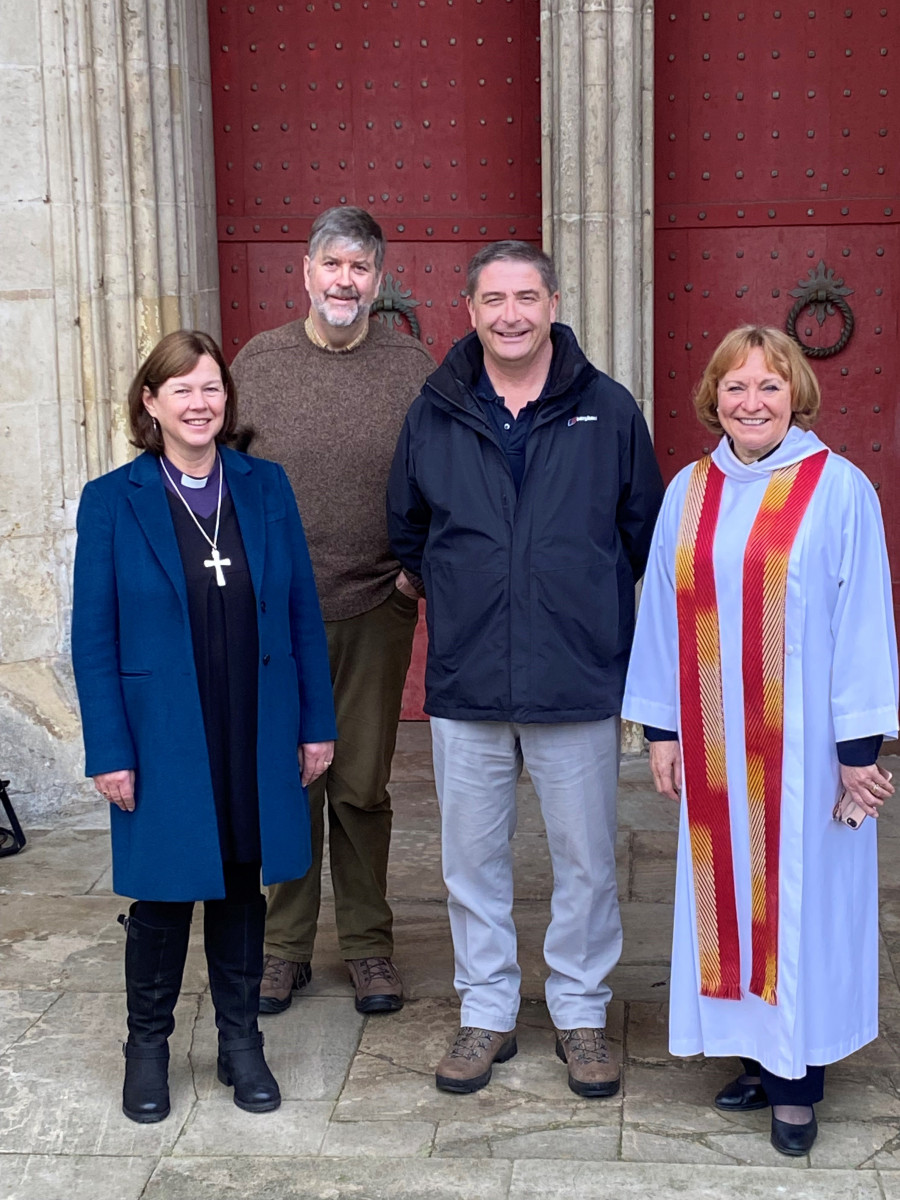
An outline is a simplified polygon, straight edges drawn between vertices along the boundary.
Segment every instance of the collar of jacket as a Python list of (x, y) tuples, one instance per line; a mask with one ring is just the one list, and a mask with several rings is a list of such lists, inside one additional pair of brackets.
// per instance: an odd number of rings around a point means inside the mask
[[(474, 391), (484, 365), (483, 347), (473, 330), (450, 350), (442, 363), (427, 381), (426, 386), (434, 399), (494, 435)], [(548, 380), (543, 392), (543, 402), (535, 418), (535, 426), (560, 415), (576, 402), (583, 390), (597, 378), (598, 372), (583, 353), (571, 328), (561, 323), (554, 323), (551, 327), (553, 354)]]

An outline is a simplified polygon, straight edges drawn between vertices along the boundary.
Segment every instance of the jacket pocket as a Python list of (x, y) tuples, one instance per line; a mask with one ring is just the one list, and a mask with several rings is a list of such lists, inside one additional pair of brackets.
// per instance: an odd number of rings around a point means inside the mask
[(507, 708), (509, 704), (510, 659), (508, 585), (507, 574), (470, 571), (440, 564), (431, 569), (426, 581), (427, 595), (426, 613), (429, 639), (429, 650), (426, 673), (426, 694), (431, 702), (477, 712)]
[(605, 669), (620, 652), (623, 636), (620, 626), (620, 607), (615, 566), (598, 562), (571, 565), (563, 569), (533, 572), (532, 637), (536, 671), (547, 707), (578, 708), (590, 705)]

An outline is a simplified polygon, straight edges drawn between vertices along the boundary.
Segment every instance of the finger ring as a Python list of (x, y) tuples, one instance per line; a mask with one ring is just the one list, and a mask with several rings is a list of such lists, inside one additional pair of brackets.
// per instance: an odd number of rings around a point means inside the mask
[(325, 760), (324, 764), (326, 767), (332, 765), (333, 760)]

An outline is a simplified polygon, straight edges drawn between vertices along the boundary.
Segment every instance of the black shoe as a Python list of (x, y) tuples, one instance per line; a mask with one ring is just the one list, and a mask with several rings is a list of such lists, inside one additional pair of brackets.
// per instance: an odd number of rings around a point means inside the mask
[(234, 1087), (234, 1103), (245, 1112), (266, 1112), (276, 1110), (282, 1102), (279, 1087), (266, 1062), (263, 1053), (264, 1037), (258, 1032), (248, 1038), (220, 1041), (217, 1069), (218, 1080), (225, 1085)]
[(798, 1157), (807, 1154), (815, 1142), (818, 1130), (814, 1113), (812, 1119), (804, 1124), (794, 1124), (782, 1121), (773, 1116), (771, 1124), (771, 1143), (778, 1152), (787, 1156)]
[(769, 1101), (765, 1091), (761, 1084), (755, 1084), (745, 1083), (741, 1081), (743, 1077), (738, 1077), (722, 1089), (715, 1097), (714, 1104), (718, 1109), (729, 1112), (758, 1110), (769, 1107)]
[(137, 1123), (156, 1123), (166, 1118), (170, 1112), (168, 1081), (169, 1048), (167, 1044), (156, 1046), (136, 1046), (125, 1043), (122, 1047), (126, 1062), (122, 1109), (127, 1117)]

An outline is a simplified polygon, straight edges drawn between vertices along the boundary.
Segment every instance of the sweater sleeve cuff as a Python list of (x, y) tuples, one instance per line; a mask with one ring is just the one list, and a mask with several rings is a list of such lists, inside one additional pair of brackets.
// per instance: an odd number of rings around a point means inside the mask
[(883, 734), (874, 735), (836, 742), (839, 761), (841, 765), (862, 767), (873, 765), (876, 761), (883, 742)]
[(653, 726), (644, 724), (644, 735), (647, 740), (651, 742), (662, 741), (678, 741), (677, 731), (663, 729)]

